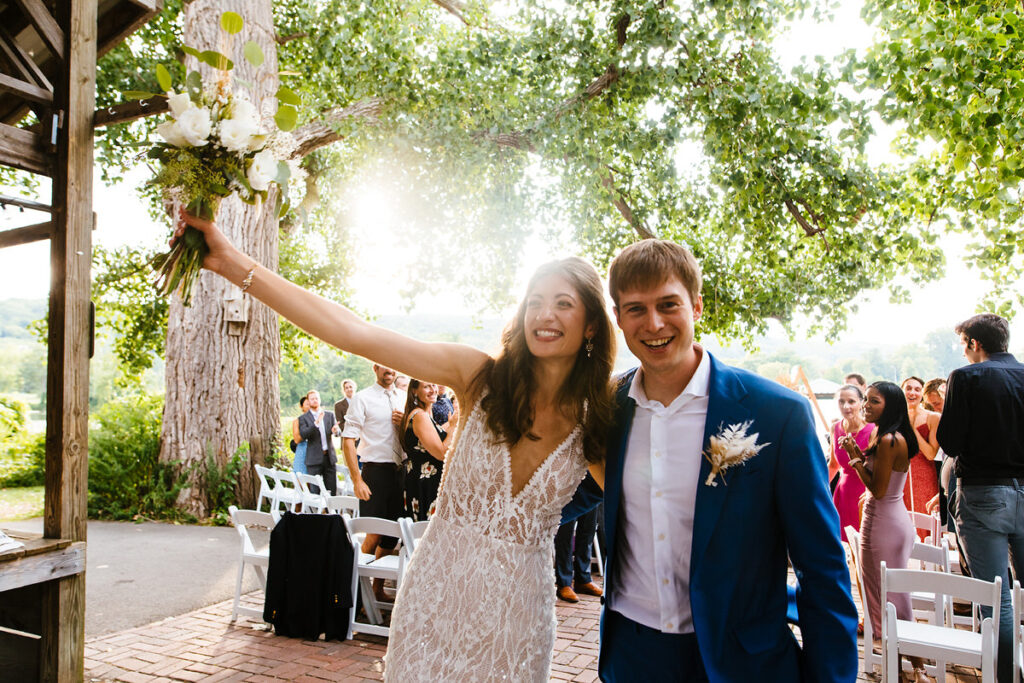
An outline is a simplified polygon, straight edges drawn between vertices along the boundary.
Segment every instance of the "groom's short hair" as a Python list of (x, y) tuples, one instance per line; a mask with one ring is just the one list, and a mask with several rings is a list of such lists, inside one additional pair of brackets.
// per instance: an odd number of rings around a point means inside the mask
[(692, 302), (696, 301), (700, 293), (702, 285), (702, 275), (700, 266), (694, 256), (686, 247), (671, 241), (654, 239), (645, 239), (627, 246), (611, 263), (609, 274), (609, 289), (616, 308), (619, 304), (619, 294), (624, 290), (634, 288), (649, 289), (660, 285), (675, 275), (687, 290)]

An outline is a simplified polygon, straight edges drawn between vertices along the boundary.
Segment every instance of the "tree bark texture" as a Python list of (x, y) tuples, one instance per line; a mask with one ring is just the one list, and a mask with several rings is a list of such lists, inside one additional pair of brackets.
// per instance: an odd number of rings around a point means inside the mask
[[(205, 271), (195, 286), (192, 307), (185, 308), (176, 294), (170, 305), (166, 357), (166, 393), (162, 431), (161, 462), (180, 462), (190, 481), (177, 502), (184, 511), (202, 517), (209, 514), (207, 457), (211, 452), (218, 467), (223, 468), (238, 448), (248, 441), (251, 463), (265, 463), (279, 437), (279, 380), (280, 342), (277, 316), (272, 310), (246, 295), (228, 281)], [(272, 130), (279, 82), (271, 0), (191, 0), (184, 7), (184, 43), (199, 50), (229, 51), (219, 22), (224, 11), (235, 11), (246, 20), (242, 32), (232, 37), (230, 56), (236, 65), (230, 75), (253, 84), (251, 90), (235, 83), (234, 90), (246, 93), (264, 116), (264, 130)], [(278, 268), (278, 227), (272, 195), (264, 206), (251, 207), (234, 197), (223, 200), (217, 218), (218, 226), (236, 246), (272, 271)], [(239, 478), (239, 505), (252, 508), (255, 501), (255, 477), (250, 463)], [(266, 61), (257, 69), (241, 57), (241, 46), (252, 39), (262, 47)], [(240, 298), (248, 320), (242, 323), (226, 321), (226, 299)], [(189, 57), (188, 70), (199, 69), (207, 87), (223, 75)]]

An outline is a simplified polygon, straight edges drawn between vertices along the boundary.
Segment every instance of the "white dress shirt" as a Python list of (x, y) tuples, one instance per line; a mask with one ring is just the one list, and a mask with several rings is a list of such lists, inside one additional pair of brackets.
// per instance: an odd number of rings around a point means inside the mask
[(631, 620), (666, 633), (690, 633), (694, 631), (689, 594), (690, 563), (695, 505), (702, 455), (703, 436), (708, 405), (710, 363), (707, 352), (701, 349), (701, 359), (693, 376), (681, 394), (668, 407), (647, 398), (643, 388), (643, 372), (640, 368), (635, 374), (628, 394), (637, 404), (625, 455), (616, 570), (618, 578), (610, 599), (610, 607)]
[(392, 421), (392, 410), (401, 410), (395, 389), (386, 390), (380, 385), (376, 383), (356, 393), (352, 398), (346, 415), (342, 438), (361, 439), (358, 459), (364, 463), (401, 463), (403, 454), (397, 436), (397, 430)]

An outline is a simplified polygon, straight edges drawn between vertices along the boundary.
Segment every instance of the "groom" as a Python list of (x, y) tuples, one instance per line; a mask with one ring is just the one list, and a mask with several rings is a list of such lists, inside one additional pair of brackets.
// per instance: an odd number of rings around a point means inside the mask
[[(624, 375), (618, 384), (616, 421), (608, 442), (604, 495), (608, 550), (599, 670), (602, 681), (854, 681), (857, 674), (857, 613), (851, 598), (849, 573), (839, 538), (838, 517), (829, 495), (825, 463), (807, 403), (794, 393), (756, 375), (724, 365), (694, 342), (694, 324), (702, 314), (701, 271), (691, 252), (668, 241), (645, 240), (627, 247), (611, 264), (609, 283), (618, 325), (641, 367)], [(733, 424), (754, 439), (751, 458), (714, 474), (706, 454)], [(798, 644), (787, 624), (787, 556), (800, 582), (796, 594), (802, 645)], [(563, 514), (563, 522), (598, 503), (602, 492), (589, 476)]]

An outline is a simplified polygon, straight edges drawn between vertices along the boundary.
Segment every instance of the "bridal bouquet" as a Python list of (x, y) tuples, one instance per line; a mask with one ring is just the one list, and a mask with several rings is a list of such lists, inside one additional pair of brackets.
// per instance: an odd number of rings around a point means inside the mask
[[(160, 163), (150, 184), (161, 189), (167, 199), (183, 204), (192, 215), (212, 220), (223, 198), (236, 194), (246, 203), (253, 204), (266, 200), (272, 184), (277, 184), (278, 216), (287, 211), (287, 183), (292, 171), (284, 159), (288, 151), (287, 131), (295, 127), (299, 97), (284, 86), (277, 91), (278, 109), (273, 119), (274, 133), (265, 132), (269, 125), (243, 91), (233, 90), (228, 75), (234, 64), (226, 55), (213, 51), (199, 51), (183, 45), (183, 51), (220, 71), (223, 76), (213, 85), (205, 89), (198, 71), (188, 72), (182, 92), (175, 92), (171, 73), (163, 66), (157, 66), (157, 78), (168, 102), (171, 118), (156, 127), (163, 141), (154, 143), (146, 156)], [(163, 296), (179, 289), (184, 305), (190, 305), (193, 287), (208, 249), (201, 231), (188, 227), (167, 253), (159, 255), (153, 263), (159, 274), (155, 285)], [(224, 12), (220, 24), (228, 37), (241, 31), (244, 21), (235, 12)], [(254, 41), (244, 45), (244, 57), (257, 68), (264, 60), (262, 51)], [(131, 90), (126, 96), (137, 99), (159, 95)]]

